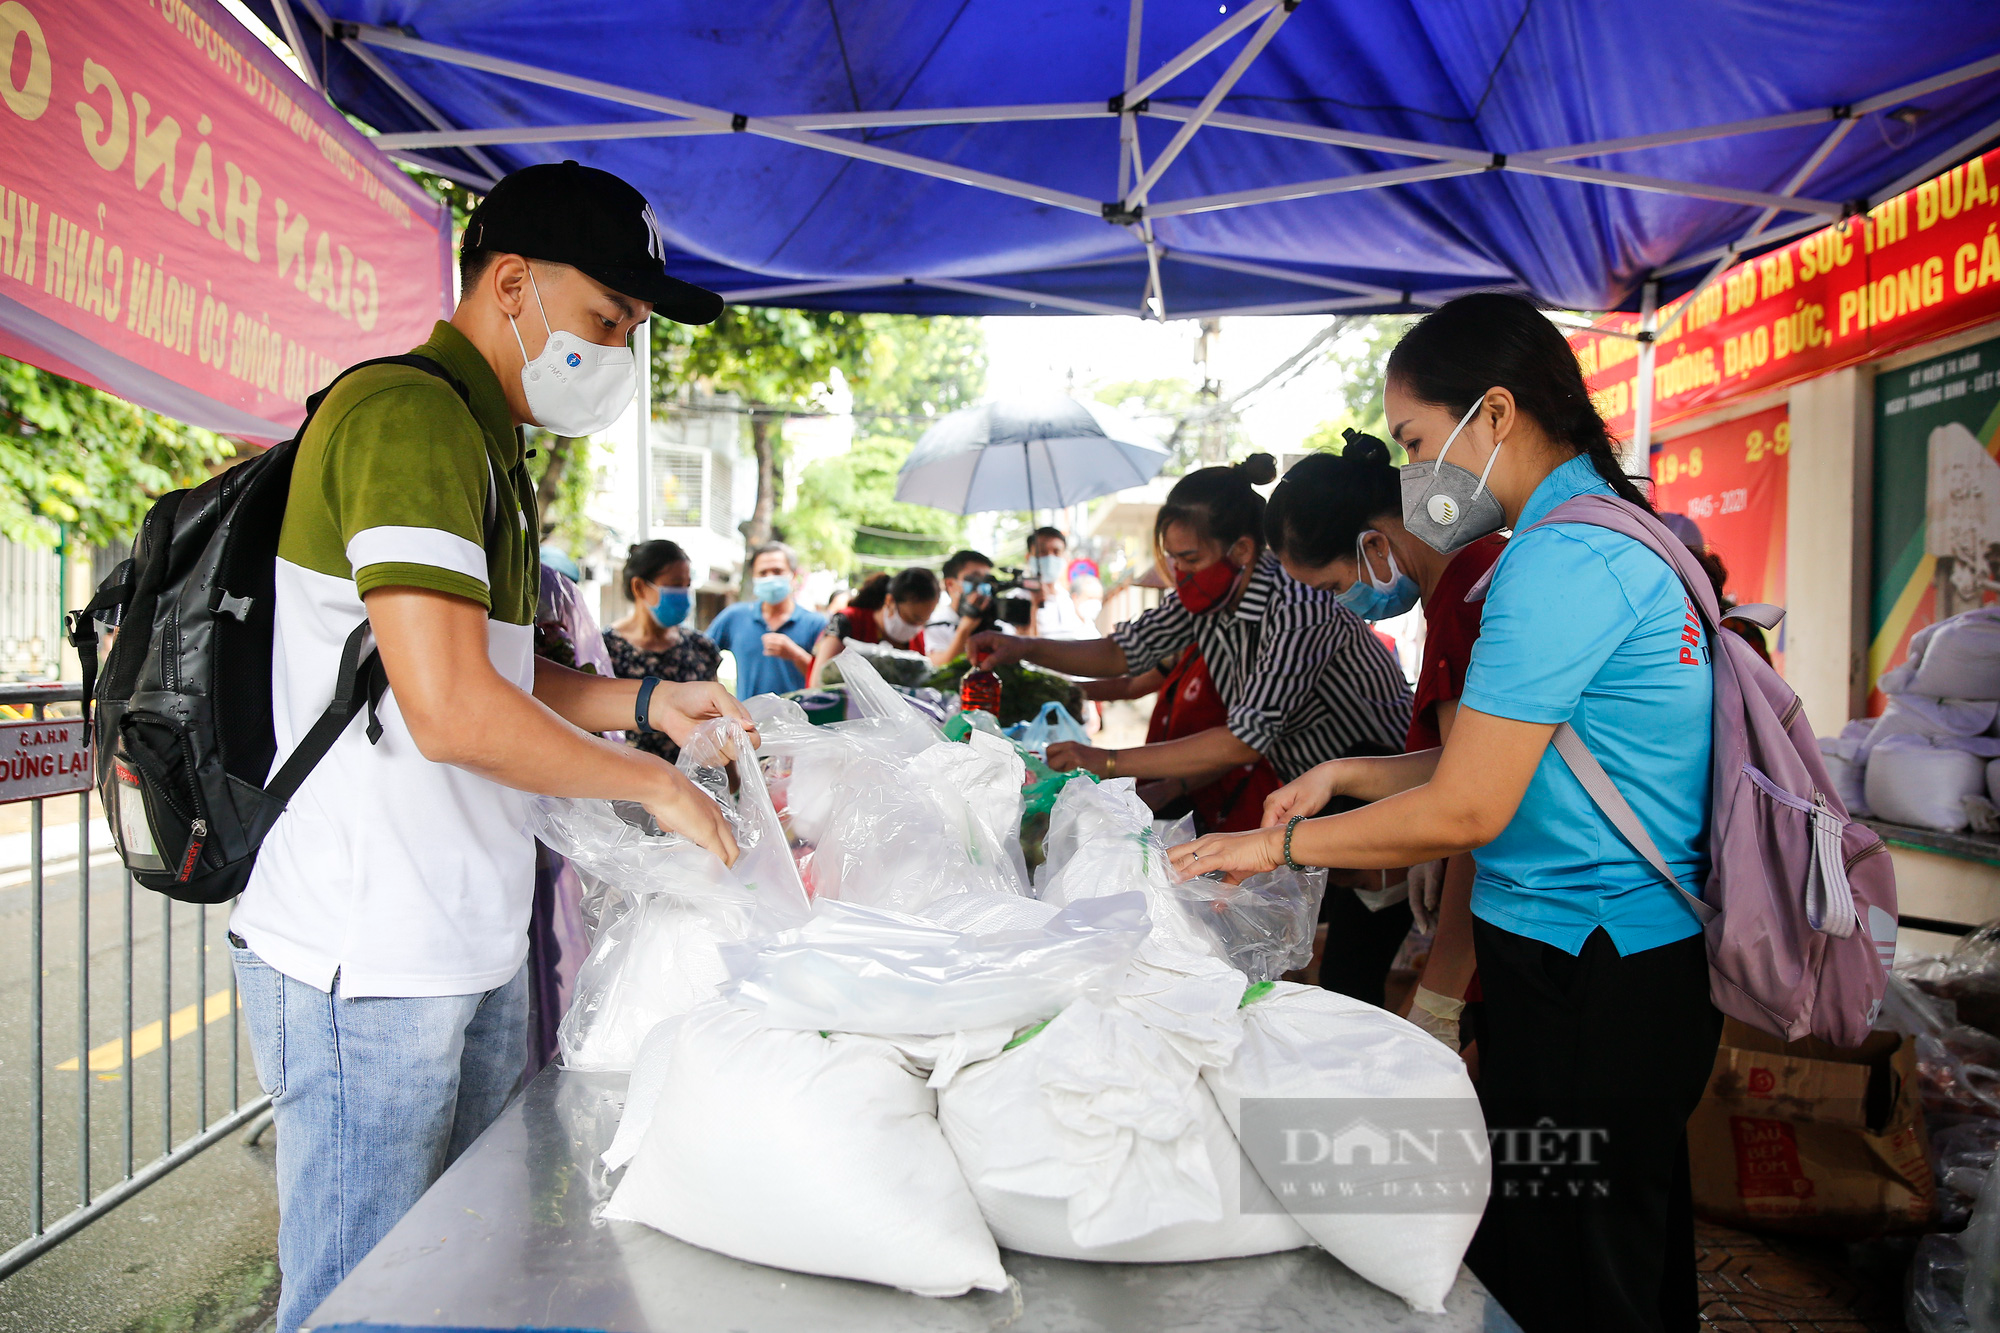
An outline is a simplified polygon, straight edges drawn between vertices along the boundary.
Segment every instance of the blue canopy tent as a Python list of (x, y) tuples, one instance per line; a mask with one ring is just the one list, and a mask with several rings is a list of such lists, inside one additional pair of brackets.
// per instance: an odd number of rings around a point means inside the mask
[(1170, 317), (1422, 309), (1467, 288), (1514, 286), (1560, 309), (1651, 309), (1761, 249), (1869, 207), (2000, 139), (2000, 6), (1984, 0), (1635, 3), (1631, 0), (1246, 0), (739, 0), (600, 0), (562, 7), (528, 0), (248, 0), (307, 60), (335, 103), (381, 130), (384, 150), (476, 186), (527, 163), (571, 157), (621, 173), (654, 200), (674, 272), (741, 303), (924, 313), (1094, 313)]

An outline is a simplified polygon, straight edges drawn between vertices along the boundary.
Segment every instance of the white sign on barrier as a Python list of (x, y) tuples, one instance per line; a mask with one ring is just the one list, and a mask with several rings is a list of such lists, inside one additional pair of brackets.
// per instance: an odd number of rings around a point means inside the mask
[(0, 803), (86, 791), (91, 786), (87, 728), (81, 719), (66, 718), (0, 722)]

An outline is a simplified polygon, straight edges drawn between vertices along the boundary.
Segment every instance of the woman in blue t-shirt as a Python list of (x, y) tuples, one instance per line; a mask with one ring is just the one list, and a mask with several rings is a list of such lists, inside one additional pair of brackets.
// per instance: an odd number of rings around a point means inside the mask
[(1284, 864), (1390, 868), (1478, 849), (1472, 904), (1476, 955), (1485, 1002), (1479, 1091), (1494, 1143), (1493, 1192), (1468, 1262), (1527, 1333), (1688, 1330), (1698, 1322), (1684, 1126), (1710, 1075), (1722, 1019), (1710, 1002), (1701, 922), (1600, 813), (1549, 743), (1558, 724), (1571, 723), (1637, 814), (1682, 884), (1698, 893), (1706, 878), (1712, 688), (1705, 636), (1673, 570), (1638, 542), (1592, 525), (1533, 526), (1571, 497), (1604, 493), (1646, 505), (1622, 469), (1563, 334), (1529, 303), (1509, 295), (1479, 294), (1449, 302), (1416, 325), (1390, 356), (1385, 395), (1388, 424), (1413, 461), (1404, 476), (1404, 527), (1447, 554), (1505, 527), (1515, 534), (1495, 566), (1453, 730), (1443, 748), (1391, 758), (1335, 760), (1299, 778), (1294, 809), (1317, 810), (1336, 794), (1373, 802), (1348, 813), (1193, 841), (1171, 853), (1184, 872), (1248, 874)]

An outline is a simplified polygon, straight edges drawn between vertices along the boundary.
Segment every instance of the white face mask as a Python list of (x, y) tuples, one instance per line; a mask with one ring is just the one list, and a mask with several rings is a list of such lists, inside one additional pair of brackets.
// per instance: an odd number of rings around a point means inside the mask
[(529, 360), (513, 317), (509, 317), (524, 360), (521, 383), (534, 423), (563, 436), (588, 436), (609, 429), (636, 394), (637, 370), (633, 351), (627, 346), (609, 347), (596, 344), (568, 331), (554, 331), (549, 324), (531, 268), (529, 277), (549, 335), (542, 354)]
[(920, 628), (902, 619), (891, 603), (883, 607), (881, 613), (882, 628), (885, 636), (898, 645), (907, 644)]

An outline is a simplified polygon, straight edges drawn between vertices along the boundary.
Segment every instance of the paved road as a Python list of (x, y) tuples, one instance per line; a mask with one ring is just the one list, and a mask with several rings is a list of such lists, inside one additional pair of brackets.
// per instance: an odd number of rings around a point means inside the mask
[[(258, 1091), (248, 1042), (232, 1006), (224, 908), (197, 909), (128, 885), (114, 858), (91, 857), (88, 903), (89, 1040), (79, 1022), (79, 916), (76, 825), (50, 826), (45, 853), (68, 859), (51, 865), (42, 894), (44, 1224), (75, 1208), (81, 1185), (79, 1088), (88, 1095), (90, 1191), (97, 1193), (182, 1140)], [(258, 1323), (271, 1295), (276, 1215), (269, 1137), (255, 1150), (227, 1139), (0, 1286), (0, 1333), (147, 1329), (233, 1330)], [(0, 1251), (29, 1233), (32, 1129), (32, 890), (23, 872), (0, 870)], [(129, 1032), (135, 1055), (128, 1070), (118, 1046)]]

